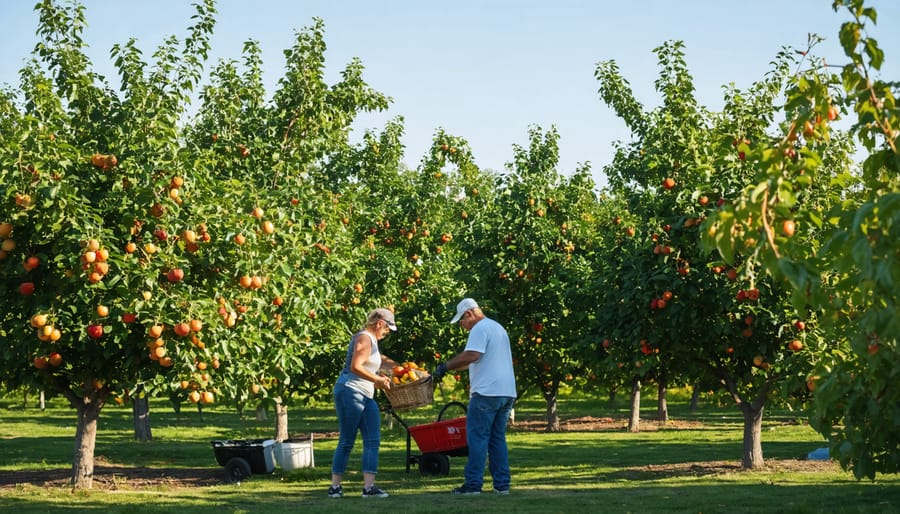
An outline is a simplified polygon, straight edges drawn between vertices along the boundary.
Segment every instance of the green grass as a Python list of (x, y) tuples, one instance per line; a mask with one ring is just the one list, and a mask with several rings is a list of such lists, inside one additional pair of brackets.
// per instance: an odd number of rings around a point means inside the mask
[[(619, 430), (549, 433), (511, 429), (509, 439), (514, 491), (508, 496), (453, 497), (447, 492), (461, 483), (465, 457), (452, 457), (449, 477), (422, 477), (415, 468), (406, 474), (406, 430), (395, 421), (392, 429), (384, 422), (379, 485), (392, 493), (388, 499), (366, 500), (357, 497), (362, 475), (350, 471), (344, 482), (347, 497), (337, 501), (325, 497), (335, 439), (315, 441), (315, 467), (285, 473), (278, 467), (271, 476), (255, 476), (239, 485), (224, 484), (204, 487), (136, 487), (121, 477), (115, 489), (72, 493), (68, 487), (0, 486), (0, 510), (21, 513), (57, 510), (88, 512), (275, 512), (298, 511), (335, 512), (476, 512), (495, 511), (544, 513), (549, 512), (896, 512), (900, 507), (900, 476), (879, 476), (875, 482), (859, 481), (836, 467), (811, 472), (790, 468), (786, 464), (823, 445), (820, 436), (791, 413), (768, 413), (763, 428), (763, 448), (768, 470), (744, 473), (736, 469), (741, 455), (742, 420), (734, 408), (707, 406), (692, 414), (681, 401), (670, 404), (670, 416), (677, 421), (695, 421), (686, 428), (664, 428), (632, 434), (624, 432), (626, 407), (609, 408), (604, 401), (567, 397), (559, 402), (562, 419), (590, 416), (615, 418)], [(151, 414), (154, 442), (133, 442), (131, 409), (109, 405), (101, 415), (96, 454), (104, 465), (220, 470), (209, 442), (214, 439), (271, 437), (274, 420), (256, 421), (250, 412), (243, 418), (223, 406), (204, 411), (202, 420), (192, 406), (176, 414), (166, 402), (152, 402)], [(47, 410), (23, 409), (20, 400), (0, 397), (0, 472), (68, 469), (71, 464), (75, 416), (59, 399), (51, 401)], [(335, 432), (336, 422), (329, 404), (290, 408), (290, 433)], [(543, 400), (527, 397), (517, 405), (517, 421), (544, 419)], [(442, 403), (437, 406), (400, 414), (408, 425), (433, 422)], [(732, 468), (712, 468), (690, 464), (727, 461)], [(359, 442), (351, 459), (351, 469), (359, 464)], [(653, 407), (641, 413), (644, 420), (653, 419)]]

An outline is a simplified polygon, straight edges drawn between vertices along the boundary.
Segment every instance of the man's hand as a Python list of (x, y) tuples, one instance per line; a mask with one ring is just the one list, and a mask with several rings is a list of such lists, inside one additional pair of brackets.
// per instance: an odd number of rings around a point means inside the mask
[(433, 378), (437, 381), (441, 381), (444, 376), (448, 371), (446, 363), (440, 363), (436, 368), (432, 374)]

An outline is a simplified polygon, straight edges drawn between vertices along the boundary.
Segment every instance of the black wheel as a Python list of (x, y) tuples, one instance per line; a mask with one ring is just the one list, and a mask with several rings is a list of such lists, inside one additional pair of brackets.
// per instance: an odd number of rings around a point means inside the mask
[(228, 482), (237, 484), (249, 478), (252, 474), (250, 464), (244, 459), (240, 457), (233, 457), (226, 462), (225, 466), (226, 478)]
[(437, 453), (424, 453), (419, 459), (419, 470), (421, 475), (449, 475), (450, 464), (449, 457), (443, 454)]
[(441, 410), (437, 418), (437, 421), (441, 421), (445, 413), (449, 408), (453, 407), (461, 409), (464, 416), (467, 412), (467, 408), (466, 405), (458, 401), (452, 401), (445, 405)]

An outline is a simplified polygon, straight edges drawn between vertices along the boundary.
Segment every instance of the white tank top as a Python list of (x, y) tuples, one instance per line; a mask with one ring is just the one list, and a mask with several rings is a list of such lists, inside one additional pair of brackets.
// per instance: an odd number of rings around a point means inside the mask
[(371, 352), (369, 357), (363, 364), (363, 368), (376, 375), (382, 364), (382, 359), (378, 347), (377, 339), (364, 330), (352, 336), (349, 344), (343, 369), (335, 385), (343, 384), (366, 395), (369, 398), (374, 397), (375, 388), (373, 382), (356, 374), (350, 369), (353, 356), (354, 346), (354, 342), (357, 337), (364, 335), (369, 337), (371, 341)]

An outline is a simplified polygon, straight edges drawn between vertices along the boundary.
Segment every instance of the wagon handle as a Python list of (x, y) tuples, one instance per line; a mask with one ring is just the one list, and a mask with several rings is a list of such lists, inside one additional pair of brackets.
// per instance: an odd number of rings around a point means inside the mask
[(437, 418), (437, 421), (441, 421), (444, 414), (447, 409), (452, 406), (457, 406), (462, 409), (464, 414), (468, 411), (466, 405), (458, 401), (452, 401), (445, 405), (441, 410)]

